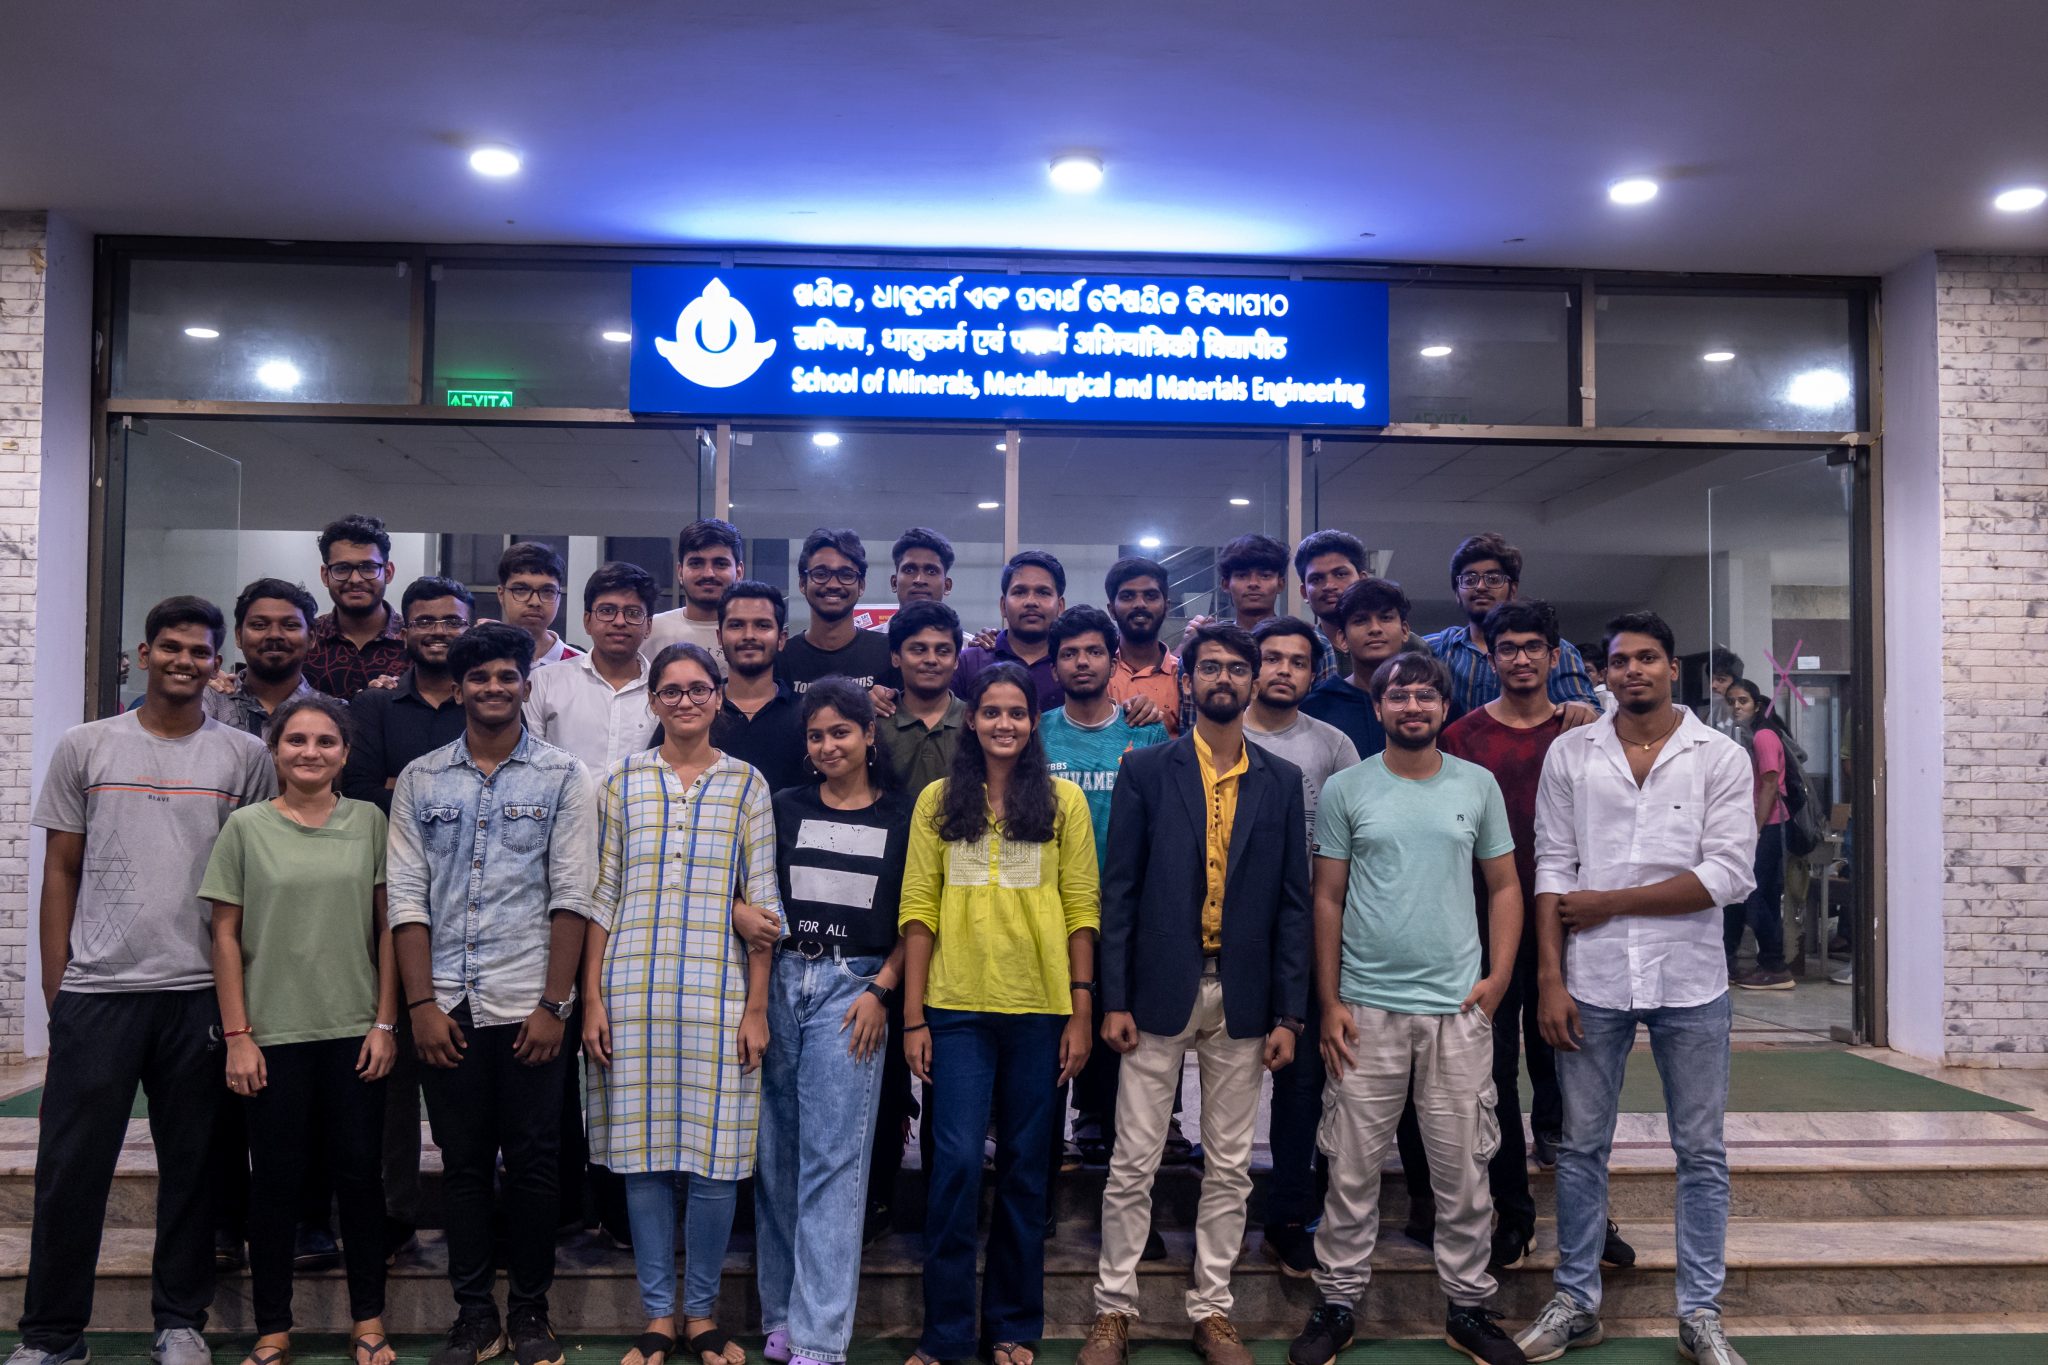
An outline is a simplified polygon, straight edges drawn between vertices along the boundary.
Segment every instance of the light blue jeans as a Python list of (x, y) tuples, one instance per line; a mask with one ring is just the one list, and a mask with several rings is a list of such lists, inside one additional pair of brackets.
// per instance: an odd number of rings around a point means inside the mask
[(694, 1174), (661, 1172), (623, 1175), (629, 1225), (633, 1236), (636, 1273), (646, 1316), (651, 1319), (675, 1315), (677, 1195), (687, 1181), (688, 1199), (684, 1232), (684, 1317), (715, 1317), (723, 1264), (731, 1232), (740, 1181), (717, 1180)]
[(1726, 992), (1716, 1000), (1695, 1007), (1618, 1011), (1577, 1003), (1584, 1037), (1577, 1052), (1558, 1051), (1556, 1061), (1564, 1108), (1564, 1130), (1555, 1178), (1560, 1236), (1556, 1288), (1595, 1313), (1601, 1305), (1600, 1259), (1608, 1211), (1608, 1167), (1625, 1069), (1639, 1023), (1646, 1025), (1663, 1089), (1671, 1144), (1677, 1156), (1676, 1231), (1678, 1316), (1705, 1309), (1717, 1312), (1725, 1277), (1725, 1241), (1731, 1189), (1722, 1130), (1728, 1097), (1732, 1009)]
[(841, 1028), (848, 1011), (884, 965), (881, 957), (820, 958), (812, 961), (787, 950), (776, 957), (768, 999), (770, 1042), (763, 1065), (756, 1185), (757, 1269), (764, 1332), (788, 1331), (793, 1355), (821, 1362), (844, 1362), (852, 1333), (859, 1280), (870, 1144), (888, 1039), (863, 1062), (850, 1055), (850, 1032)]

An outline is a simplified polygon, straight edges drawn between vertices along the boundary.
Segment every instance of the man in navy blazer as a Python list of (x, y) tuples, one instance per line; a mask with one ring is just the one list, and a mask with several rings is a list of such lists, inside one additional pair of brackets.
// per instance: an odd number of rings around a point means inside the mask
[(1291, 1062), (1308, 1005), (1313, 930), (1302, 777), (1295, 765), (1244, 739), (1243, 714), (1252, 697), (1260, 653), (1249, 634), (1231, 623), (1190, 629), (1181, 645), (1182, 675), (1193, 694), (1197, 722), (1180, 740), (1127, 753), (1115, 783), (1103, 876), (1098, 980), (1103, 1037), (1121, 1056), (1115, 1144), (1104, 1197), (1095, 1322), (1076, 1365), (1124, 1365), (1138, 1298), (1137, 1269), (1150, 1223), (1152, 1189), (1185, 1056), (1192, 1049), (1201, 1069), (1204, 1162), (1192, 1286), (1186, 1300), (1195, 1350), (1213, 1365), (1251, 1365), (1252, 1355), (1230, 1322), (1230, 1276), (1243, 1236), (1251, 1187), (1250, 1159), (1262, 1074)]

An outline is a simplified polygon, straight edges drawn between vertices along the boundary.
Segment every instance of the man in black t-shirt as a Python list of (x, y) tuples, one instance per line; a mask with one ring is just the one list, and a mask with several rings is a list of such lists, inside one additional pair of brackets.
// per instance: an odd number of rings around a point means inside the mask
[(779, 676), (785, 640), (787, 606), (780, 589), (764, 582), (742, 579), (728, 588), (718, 607), (718, 640), (728, 668), (724, 697), (709, 734), (713, 746), (758, 769), (773, 791), (806, 782), (804, 739), (796, 694)]
[(776, 677), (800, 695), (818, 678), (833, 674), (844, 676), (868, 689), (879, 683), (895, 687), (887, 638), (883, 633), (859, 629), (851, 618), (866, 583), (867, 561), (862, 540), (852, 530), (819, 528), (805, 538), (797, 568), (812, 620), (806, 630), (787, 642), (776, 665)]

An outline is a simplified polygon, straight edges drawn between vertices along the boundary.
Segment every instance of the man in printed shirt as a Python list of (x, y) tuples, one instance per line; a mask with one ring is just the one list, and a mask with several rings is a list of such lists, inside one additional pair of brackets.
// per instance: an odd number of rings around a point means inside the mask
[(396, 569), (390, 558), (391, 540), (381, 519), (353, 513), (327, 525), (317, 539), (323, 563), (319, 574), (333, 601), (333, 610), (313, 620), (304, 667), (305, 680), (318, 690), (346, 702), (378, 678), (399, 673), (406, 664), (399, 612), (392, 610), (385, 596)]
[[(1488, 613), (1499, 604), (1516, 600), (1522, 569), (1522, 554), (1496, 533), (1488, 532), (1467, 538), (1453, 554), (1450, 571), (1455, 596), (1469, 618), (1468, 624), (1450, 627), (1424, 638), (1430, 649), (1445, 662), (1452, 675), (1452, 720), (1480, 707), (1500, 695), (1500, 681), (1489, 654), (1482, 626)], [(1564, 640), (1556, 652), (1548, 679), (1549, 697), (1565, 707), (1566, 729), (1590, 723), (1601, 713), (1584, 660), (1575, 646)]]
[(1728, 1093), (1731, 1018), (1720, 906), (1740, 902), (1753, 886), (1752, 858), (1757, 835), (1749, 759), (1740, 746), (1670, 700), (1678, 671), (1673, 633), (1655, 613), (1635, 611), (1609, 621), (1607, 682), (1620, 704), (1614, 715), (1557, 737), (1545, 757), (1536, 808), (1536, 890), (1541, 1030), (1554, 1047), (1565, 1104), (1565, 1131), (1558, 1164), (1559, 1255), (1555, 1297), (1516, 1339), (1532, 1362), (1601, 1340), (1599, 1259), (1606, 1228), (1609, 1161), (1624, 1070), (1640, 1025), (1647, 1025), (1665, 1095), (1670, 1139), (1677, 1156), (1676, 1277), (1681, 1351), (1703, 1365), (1743, 1365), (1726, 1336), (1720, 1310), (1730, 1189), (1722, 1129)]

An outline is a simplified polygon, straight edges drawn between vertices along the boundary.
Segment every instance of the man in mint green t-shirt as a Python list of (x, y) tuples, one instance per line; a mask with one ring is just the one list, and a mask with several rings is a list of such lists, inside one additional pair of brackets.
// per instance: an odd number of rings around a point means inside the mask
[[(1492, 1074), (1491, 1018), (1509, 986), (1521, 930), (1521, 895), (1503, 796), (1486, 769), (1439, 752), (1435, 741), (1448, 715), (1449, 672), (1432, 654), (1401, 653), (1383, 663), (1370, 679), (1373, 702), (1387, 737), (1386, 750), (1329, 778), (1318, 805), (1314, 873), (1316, 987), (1322, 1007), (1321, 1051), (1329, 1074), (1321, 1143), (1330, 1158), (1329, 1192), (1315, 1244), (1321, 1299), (1288, 1355), (1294, 1365), (1326, 1365), (1352, 1339), (1353, 1315), (1366, 1290), (1377, 1232), (1381, 1168), (1412, 1085), (1436, 1193), (1435, 1260), (1448, 1301), (1445, 1337), (1475, 1360), (1520, 1360), (1520, 1354), (1483, 1307), (1497, 1287), (1488, 1270), (1492, 1211), (1486, 1166), (1499, 1141)], [(1471, 898), (1475, 862), (1489, 890), (1491, 971), (1482, 976), (1482, 947)]]

